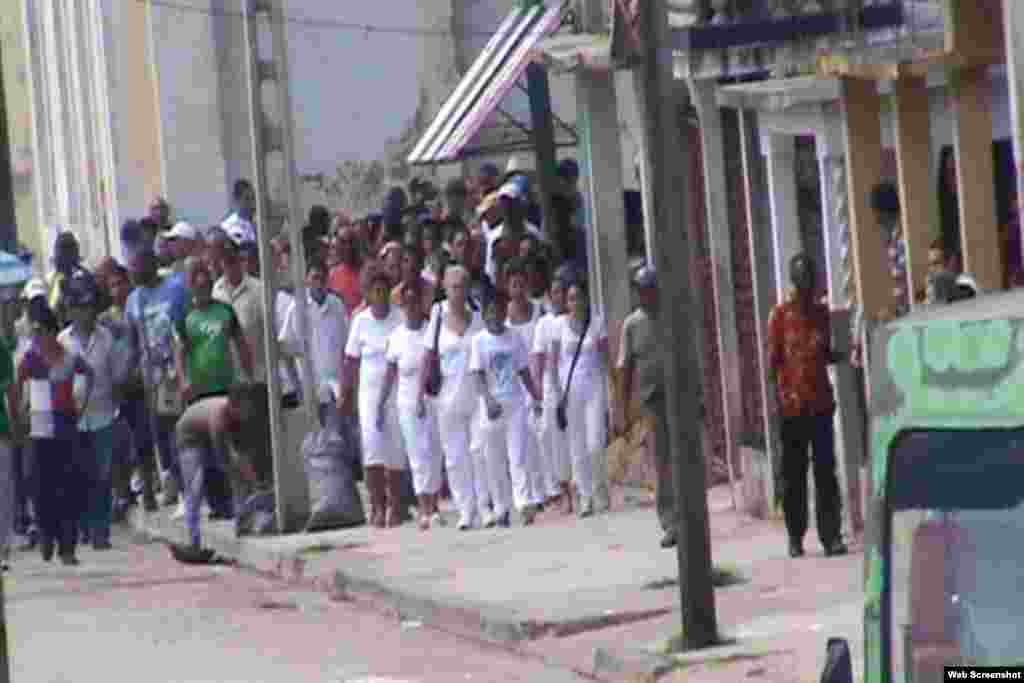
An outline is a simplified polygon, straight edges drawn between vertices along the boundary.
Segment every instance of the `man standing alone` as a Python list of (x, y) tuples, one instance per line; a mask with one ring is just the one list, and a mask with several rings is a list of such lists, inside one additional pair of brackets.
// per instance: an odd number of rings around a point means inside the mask
[(773, 308), (768, 324), (769, 364), (776, 383), (781, 420), (783, 504), (791, 557), (803, 556), (803, 540), (808, 524), (807, 494), (808, 446), (813, 449), (813, 457), (818, 535), (827, 556), (844, 555), (847, 549), (841, 538), (840, 519), (840, 493), (836, 470), (833, 424), (835, 401), (826, 366), (840, 361), (840, 356), (832, 350), (830, 316), (827, 306), (815, 298), (816, 273), (814, 261), (807, 255), (800, 252), (790, 260), (790, 276), (794, 289), (786, 300)]
[(617, 365), (623, 376), (623, 397), (622, 414), (616, 416), (619, 434), (624, 432), (629, 422), (628, 415), (630, 405), (638, 405), (644, 416), (649, 417), (652, 425), (653, 448), (648, 449), (655, 456), (656, 478), (656, 506), (658, 518), (664, 534), (660, 544), (663, 549), (677, 546), (677, 516), (671, 452), (669, 444), (666, 409), (663, 328), (658, 324), (657, 277), (653, 267), (641, 267), (634, 276), (633, 283), (636, 290), (639, 306), (624, 321)]

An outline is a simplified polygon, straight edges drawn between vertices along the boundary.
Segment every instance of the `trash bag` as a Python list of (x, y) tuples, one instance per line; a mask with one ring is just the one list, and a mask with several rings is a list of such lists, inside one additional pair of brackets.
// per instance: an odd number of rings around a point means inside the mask
[(339, 429), (329, 426), (320, 428), (308, 434), (302, 445), (302, 452), (309, 488), (311, 514), (306, 527), (307, 532), (358, 526), (366, 523), (365, 513), (355, 479), (355, 465), (358, 461), (359, 453), (353, 442), (358, 438), (353, 431), (343, 428)]
[(830, 638), (827, 643), (826, 662), (821, 678), (821, 683), (853, 683), (853, 675), (851, 657), (848, 641), (841, 638)]
[(248, 497), (242, 504), (240, 509), (236, 511), (236, 519), (235, 526), (236, 536), (240, 537), (249, 535), (262, 536), (277, 534), (276, 505), (274, 493), (270, 491), (260, 491)]

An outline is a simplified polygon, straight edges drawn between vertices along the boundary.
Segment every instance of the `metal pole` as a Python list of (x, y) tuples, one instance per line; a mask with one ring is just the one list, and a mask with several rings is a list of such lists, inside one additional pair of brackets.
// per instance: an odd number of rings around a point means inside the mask
[(1018, 223), (1014, 229), (1019, 231), (1024, 229), (1024, 192), (1024, 6), (1018, 1), (1003, 2), (1004, 14), (1004, 31), (1007, 55), (1007, 72), (1010, 95), (1011, 125), (1014, 159), (1015, 159)]
[(681, 132), (680, 89), (674, 81), (671, 40), (666, 0), (648, 0), (640, 8), (643, 34), (643, 63), (639, 70), (643, 85), (646, 138), (651, 171), (654, 252), (672, 258), (659, 258), (660, 323), (676, 352), (667, 355), (666, 372), (668, 427), (674, 463), (674, 478), (679, 526), (678, 562), (682, 620), (682, 643), (687, 650), (715, 645), (718, 639), (713, 583), (706, 485), (707, 469), (702, 447), (701, 374), (695, 333), (699, 322), (690, 284), (691, 255), (686, 233), (691, 148)]
[(6, 623), (5, 575), (0, 572), (0, 683), (10, 683), (11, 679), (8, 652), (8, 643)]

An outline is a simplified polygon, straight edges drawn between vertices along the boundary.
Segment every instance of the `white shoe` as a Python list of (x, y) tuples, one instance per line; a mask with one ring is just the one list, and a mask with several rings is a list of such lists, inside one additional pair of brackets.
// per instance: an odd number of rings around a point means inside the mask
[(184, 518), (186, 513), (184, 501), (179, 501), (178, 506), (174, 512), (171, 517), (172, 520), (179, 520)]
[(578, 514), (580, 518), (586, 518), (592, 516), (594, 513), (594, 509), (592, 500), (588, 498), (581, 498), (578, 504)]
[(473, 521), (471, 517), (461, 516), (458, 522), (457, 529), (460, 531), (465, 531), (473, 529)]
[(496, 518), (491, 511), (485, 511), (482, 516), (482, 524), (483, 528), (493, 528), (496, 524)]
[(447, 522), (444, 518), (439, 512), (436, 512), (431, 515), (430, 519), (430, 523), (432, 526), (443, 527), (447, 527)]

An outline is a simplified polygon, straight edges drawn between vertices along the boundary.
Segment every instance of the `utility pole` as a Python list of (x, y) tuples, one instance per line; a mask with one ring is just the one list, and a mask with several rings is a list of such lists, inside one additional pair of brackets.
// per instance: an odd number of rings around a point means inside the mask
[(8, 652), (8, 643), (6, 623), (6, 604), (4, 588), (5, 578), (2, 572), (0, 575), (0, 683), (10, 683), (11, 679)]
[(666, 355), (666, 385), (669, 439), (672, 455), (679, 530), (678, 559), (682, 622), (682, 642), (685, 649), (705, 648), (719, 642), (713, 586), (706, 484), (707, 468), (703, 454), (700, 400), (701, 372), (695, 333), (698, 323), (690, 276), (691, 261), (690, 244), (686, 238), (688, 177), (691, 148), (681, 133), (680, 89), (674, 81), (671, 39), (666, 0), (648, 0), (640, 3), (642, 65), (637, 69), (642, 91), (646, 149), (650, 164), (653, 206), (647, 208), (653, 219), (653, 254), (657, 254), (658, 286), (661, 305), (660, 322), (676, 352)]

